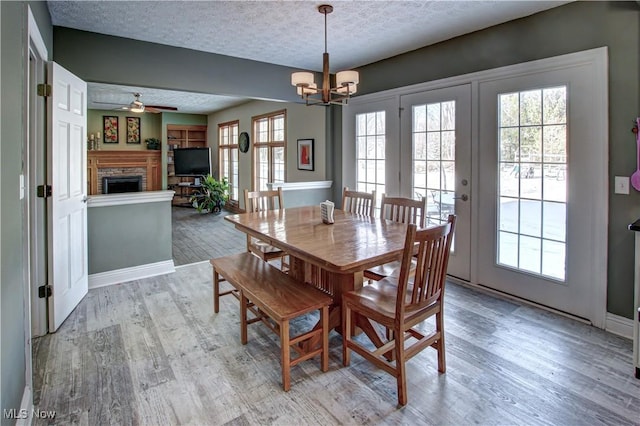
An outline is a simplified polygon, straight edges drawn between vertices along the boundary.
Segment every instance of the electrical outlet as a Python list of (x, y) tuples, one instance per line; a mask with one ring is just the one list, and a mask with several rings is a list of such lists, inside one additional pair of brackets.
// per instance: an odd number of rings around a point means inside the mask
[(627, 177), (615, 176), (615, 188), (614, 193), (617, 194), (629, 194), (629, 177)]

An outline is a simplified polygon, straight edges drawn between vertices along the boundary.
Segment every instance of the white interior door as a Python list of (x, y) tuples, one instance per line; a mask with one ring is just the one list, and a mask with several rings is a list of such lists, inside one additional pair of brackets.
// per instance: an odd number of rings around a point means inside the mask
[(413, 198), (424, 196), (427, 200), (427, 225), (435, 225), (445, 222), (449, 214), (456, 214), (456, 230), (449, 261), (448, 274), (468, 281), (470, 277), (471, 211), (471, 84), (400, 96), (401, 112), (401, 144), (400, 183), (402, 196)]
[(518, 76), (498, 78), (479, 83), (479, 137), (478, 282), (486, 286), (591, 320), (597, 326), (603, 327), (606, 291), (607, 215), (607, 147), (606, 72), (586, 60), (573, 65), (556, 67), (552, 70), (522, 73)]
[(87, 228), (87, 182), (86, 178), (87, 162), (85, 143), (87, 119), (86, 114), (86, 83), (53, 61), (49, 65), (48, 80), (52, 93), (48, 99), (49, 133), (47, 154), (48, 158), (48, 181), (52, 188), (52, 195), (48, 200), (48, 227), (49, 283), (53, 293), (49, 299), (49, 331), (54, 333), (88, 291)]

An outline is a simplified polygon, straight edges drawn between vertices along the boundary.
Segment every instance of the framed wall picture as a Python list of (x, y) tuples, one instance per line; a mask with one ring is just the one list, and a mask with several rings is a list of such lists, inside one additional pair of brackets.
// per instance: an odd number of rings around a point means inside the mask
[(300, 170), (305, 170), (314, 171), (314, 139), (298, 139), (297, 142), (297, 168)]
[(104, 137), (103, 143), (115, 143), (115, 144), (119, 143), (118, 134), (118, 122), (119, 116), (103, 116), (103, 139)]
[(126, 117), (127, 125), (127, 137), (126, 142), (129, 144), (141, 144), (140, 128), (140, 124), (141, 120), (140, 117)]

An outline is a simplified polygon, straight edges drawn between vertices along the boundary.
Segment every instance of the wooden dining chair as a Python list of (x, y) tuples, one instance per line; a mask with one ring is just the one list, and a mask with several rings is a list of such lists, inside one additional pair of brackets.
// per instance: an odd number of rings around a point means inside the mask
[[(388, 197), (382, 193), (382, 198), (380, 214), (380, 218), (402, 223), (415, 224), (420, 228), (424, 228), (426, 219), (426, 201), (424, 197), (419, 200), (401, 197)], [(392, 262), (377, 266), (364, 271), (364, 277), (370, 280), (380, 280), (390, 275), (400, 268), (400, 261)]]
[[(244, 194), (245, 210), (247, 213), (278, 209), (283, 209), (284, 207), (282, 188), (280, 187), (276, 190), (249, 191), (245, 189)], [(285, 259), (287, 255), (284, 251), (254, 237), (247, 235), (247, 250), (267, 262), (276, 259), (280, 259), (281, 263), (281, 270), (288, 270), (288, 263)]]
[[(449, 215), (447, 223), (419, 230), (415, 224), (408, 225), (399, 276), (391, 276), (354, 291), (344, 293), (342, 298), (343, 332), (343, 364), (348, 367), (352, 349), (376, 366), (396, 377), (397, 383), (398, 404), (404, 406), (408, 402), (405, 363), (425, 348), (432, 347), (436, 349), (438, 354), (438, 371), (442, 373), (446, 372), (443, 302), (446, 274), (452, 238), (455, 226), (455, 215)], [(388, 330), (388, 338), (378, 335), (383, 345), (373, 350), (352, 339), (352, 320), (363, 328), (372, 321), (380, 324)], [(417, 326), (432, 316), (435, 316), (435, 330), (425, 335)], [(417, 264), (414, 275), (410, 274), (412, 260), (417, 252)]]
[(342, 209), (343, 211), (361, 215), (373, 217), (375, 209), (376, 192), (375, 190), (370, 193), (349, 190), (349, 188), (344, 186), (342, 200)]

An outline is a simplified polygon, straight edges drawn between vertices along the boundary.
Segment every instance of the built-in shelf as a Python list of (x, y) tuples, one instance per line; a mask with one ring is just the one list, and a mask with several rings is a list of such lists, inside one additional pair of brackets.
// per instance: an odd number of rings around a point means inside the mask
[[(191, 196), (200, 186), (193, 185), (195, 178), (193, 177), (175, 176), (175, 164), (172, 150), (182, 148), (207, 147), (207, 125), (178, 125), (168, 124), (167, 129), (167, 189), (176, 191), (173, 201), (173, 205), (191, 206), (190, 200)], [(191, 183), (191, 185), (180, 185), (180, 183)]]

